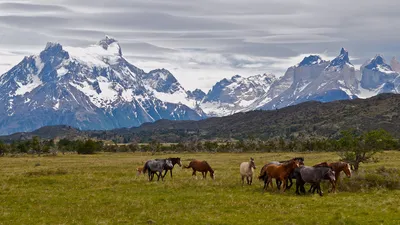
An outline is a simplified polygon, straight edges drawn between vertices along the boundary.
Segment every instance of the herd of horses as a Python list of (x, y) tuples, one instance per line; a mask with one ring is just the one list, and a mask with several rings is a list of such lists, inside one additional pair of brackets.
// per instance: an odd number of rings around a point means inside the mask
[[(277, 188), (283, 192), (292, 187), (294, 178), (296, 181), (296, 194), (306, 193), (304, 186), (307, 183), (311, 184), (309, 192), (315, 193), (316, 190), (322, 197), (323, 193), (320, 184), (323, 180), (328, 180), (332, 187), (330, 192), (336, 192), (337, 182), (342, 171), (350, 178), (351, 176), (351, 165), (345, 162), (336, 162), (330, 163), (324, 162), (311, 166), (304, 166), (304, 157), (297, 157), (289, 160), (281, 161), (272, 161), (264, 165), (260, 171), (259, 179), (264, 181), (263, 191), (267, 190), (269, 185), (273, 189), (273, 184), (272, 180), (275, 179)], [(182, 166), (180, 158), (169, 158), (165, 159), (158, 159), (148, 160), (143, 167), (138, 167), (137, 169), (138, 175), (142, 173), (148, 175), (148, 180), (151, 182), (156, 174), (158, 180), (163, 180), (169, 170), (172, 179), (172, 170), (177, 163), (181, 168)], [(191, 160), (188, 166), (183, 166), (183, 168), (192, 168), (193, 171), (192, 176), (196, 176), (196, 172), (201, 172), (204, 180), (209, 172), (211, 177), (214, 180), (214, 171), (208, 163), (207, 161), (195, 160)], [(250, 161), (240, 163), (240, 173), (243, 186), (245, 178), (248, 185), (252, 185), (253, 176), (256, 166), (253, 158), (250, 158)]]

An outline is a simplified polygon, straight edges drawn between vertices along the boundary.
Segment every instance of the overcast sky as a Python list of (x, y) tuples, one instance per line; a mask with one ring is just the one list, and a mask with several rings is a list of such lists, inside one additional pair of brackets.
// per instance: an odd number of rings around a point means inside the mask
[(327, 60), (335, 57), (339, 52), (341, 47), (348, 49), (353, 63), (358, 65), (377, 54), (383, 54), (388, 61), (394, 56), (400, 55), (400, 21), (399, 4), (397, 0), (337, 0), (333, 1), (309, 0), (205, 0), (198, 1), (186, 0), (34, 0), (18, 1), (0, 0), (0, 73), (5, 72), (27, 55), (38, 54), (48, 41), (55, 42), (70, 46), (85, 46), (95, 43), (107, 34), (117, 39), (120, 43), (124, 56), (133, 64), (147, 71), (158, 68), (165, 68), (171, 71), (186, 89), (200, 88), (206, 90), (220, 79), (238, 74), (247, 76), (264, 73), (273, 73), (280, 77), (289, 66), (296, 64), (306, 55), (313, 53), (323, 55)]

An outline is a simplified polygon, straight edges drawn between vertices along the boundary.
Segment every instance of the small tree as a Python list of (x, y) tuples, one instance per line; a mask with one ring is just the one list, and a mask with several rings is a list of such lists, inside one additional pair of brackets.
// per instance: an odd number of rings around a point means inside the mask
[(366, 163), (370, 161), (375, 154), (384, 150), (389, 149), (395, 146), (395, 141), (389, 133), (382, 129), (378, 130), (372, 131), (362, 134), (364, 135), (358, 135), (353, 131), (350, 130), (341, 132), (342, 136), (338, 141), (338, 145), (342, 151), (338, 154), (342, 157), (340, 159), (350, 163), (354, 166), (354, 170), (357, 171), (359, 168), (360, 163)]
[(0, 139), (0, 156), (4, 156), (4, 155), (7, 151), (8, 149), (6, 144), (4, 144)]

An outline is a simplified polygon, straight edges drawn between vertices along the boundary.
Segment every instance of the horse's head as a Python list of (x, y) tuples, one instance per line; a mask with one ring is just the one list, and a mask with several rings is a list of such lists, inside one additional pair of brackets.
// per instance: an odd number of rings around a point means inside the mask
[(250, 158), (249, 167), (255, 169), (256, 169), (256, 166), (253, 158)]
[(348, 178), (350, 178), (352, 174), (351, 171), (351, 167), (349, 163), (345, 163), (345, 165), (343, 169), (343, 170)]
[(299, 163), (299, 165), (304, 165), (304, 157), (297, 157), (293, 158), (293, 160), (297, 160)]
[(212, 179), (216, 179), (215, 178), (214, 170), (210, 170), (209, 173), (210, 171), (210, 175)]
[(299, 160), (295, 159), (297, 160), (292, 160), (294, 159), (290, 160), (293, 161), (289, 164), (291, 164), (293, 169), (300, 167), (300, 163)]
[(181, 160), (180, 158), (175, 158), (177, 164), (181, 167), (182, 167)]

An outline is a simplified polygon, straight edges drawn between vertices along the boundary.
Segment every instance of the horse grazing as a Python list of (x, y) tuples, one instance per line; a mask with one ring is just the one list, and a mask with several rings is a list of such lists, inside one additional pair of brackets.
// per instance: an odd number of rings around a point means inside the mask
[(143, 167), (137, 167), (136, 171), (137, 169), (137, 176), (141, 175), (143, 173), (144, 175), (143, 171)]
[(208, 161), (192, 160), (189, 164), (188, 166), (184, 166), (184, 168), (192, 168), (193, 170), (192, 176), (196, 176), (196, 171), (202, 172), (203, 178), (206, 178), (207, 174), (207, 172), (210, 172), (210, 175), (213, 180), (214, 178), (214, 171), (207, 162)]
[[(341, 171), (345, 171), (344, 172), (348, 178), (350, 178), (352, 174), (351, 171), (351, 167), (349, 163), (343, 162), (337, 162), (331, 163), (323, 162), (312, 166), (315, 167), (328, 167), (332, 169), (335, 173), (335, 181), (333, 185), (332, 183), (332, 187), (331, 192), (336, 192), (337, 183), (339, 179)], [(311, 188), (310, 189), (311, 191)]]
[[(148, 173), (149, 181), (152, 181), (154, 176), (154, 174), (156, 174), (158, 178), (157, 180), (159, 180), (161, 175), (162, 182), (164, 177), (162, 175), (163, 170), (173, 168), (172, 162), (168, 159), (164, 160), (150, 160), (146, 162), (143, 168), (143, 173), (146, 173), (146, 170)], [(158, 171), (158, 175), (157, 173)]]
[(181, 167), (182, 166), (181, 163), (180, 158), (168, 158), (166, 159), (154, 159), (157, 160), (167, 160), (167, 159), (171, 161), (173, 166), (171, 167), (173, 168), (165, 168), (165, 172), (163, 176), (164, 177), (165, 177), (167, 172), (168, 172), (169, 169), (171, 178), (173, 177), (172, 174), (172, 169), (174, 168), (175, 164), (177, 164)]
[(335, 172), (331, 169), (328, 167), (315, 167), (303, 166), (295, 170), (296, 178), (296, 194), (300, 194), (299, 189), (300, 187), (301, 191), (301, 192), (305, 193), (304, 186), (305, 183), (311, 183), (314, 188), (313, 192), (313, 194), (316, 188), (321, 197), (323, 194), (322, 189), (321, 191), (320, 183), (322, 179), (327, 179), (334, 183), (335, 179)]
[[(261, 168), (260, 174), (258, 178), (259, 179), (264, 181), (264, 188), (265, 190), (266, 186), (268, 180), (268, 177), (266, 171), (267, 166), (273, 164), (277, 165), (281, 165), (284, 163), (288, 163), (290, 160), (286, 160), (284, 161), (273, 161), (266, 164)], [(295, 179), (293, 172), (289, 175), (287, 182), (286, 180), (286, 189), (290, 189), (293, 184), (292, 178), (293, 179)], [(296, 160), (298, 161), (300, 166), (303, 165), (304, 165), (304, 158), (302, 157), (296, 157), (292, 159), (291, 160)], [(280, 179), (276, 179), (276, 184), (279, 191), (282, 182)]]
[(251, 157), (249, 162), (242, 162), (240, 165), (240, 172), (242, 180), (242, 186), (244, 183), (244, 179), (246, 176), (247, 183), (249, 186), (250, 184), (251, 186), (253, 177), (254, 169), (256, 169), (256, 168), (253, 157), (252, 159)]
[(268, 187), (268, 183), (269, 184), (273, 187), (272, 179), (274, 178), (283, 181), (283, 187), (281, 190), (283, 193), (286, 189), (286, 186), (287, 180), (289, 176), (293, 171), (294, 169), (299, 167), (299, 161), (297, 160), (293, 160), (293, 159), (289, 161), (289, 162), (281, 164), (282, 165), (271, 164), (266, 167), (266, 171), (268, 179), (266, 186), (264, 186), (264, 190)]

